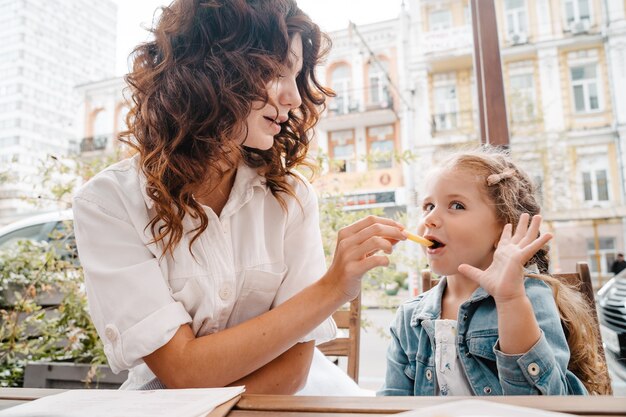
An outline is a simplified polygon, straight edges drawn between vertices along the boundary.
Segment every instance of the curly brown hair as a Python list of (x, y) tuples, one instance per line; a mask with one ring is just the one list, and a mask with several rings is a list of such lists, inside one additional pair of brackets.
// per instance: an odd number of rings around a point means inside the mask
[[(601, 340), (595, 320), (591, 315), (587, 303), (579, 289), (549, 275), (549, 266), (548, 247), (539, 250), (528, 262), (526, 266), (534, 264), (538, 267), (539, 274), (529, 274), (530, 277), (540, 279), (547, 283), (552, 289), (570, 350), (568, 369), (580, 379), (591, 394), (611, 394), (611, 389), (606, 362), (602, 357)], [(531, 216), (539, 214), (541, 209), (536, 197), (536, 187), (527, 174), (514, 162), (506, 151), (498, 148), (484, 146), (476, 149), (461, 151), (450, 156), (442, 163), (442, 168), (458, 170), (474, 175), (484, 184), (483, 190), (488, 199), (493, 203), (496, 215), (502, 226), (509, 223), (516, 227), (523, 212)], [(493, 174), (500, 176), (497, 181), (489, 181)]]
[[(189, 247), (208, 226), (208, 217), (192, 193), (201, 186), (217, 187), (217, 180), (227, 171), (235, 168), (241, 160), (264, 176), (268, 187), (284, 208), (286, 203), (281, 195), (295, 196), (288, 179), (297, 165), (308, 164), (306, 157), (313, 127), (317, 122), (326, 99), (333, 92), (320, 85), (313, 70), (330, 48), (330, 40), (297, 6), (294, 0), (176, 0), (168, 7), (164, 7), (158, 22), (152, 31), (155, 40), (137, 46), (133, 52), (133, 70), (125, 77), (131, 92), (131, 108), (127, 117), (128, 130), (122, 134), (122, 141), (138, 151), (140, 168), (147, 179), (146, 192), (154, 202), (156, 214), (147, 226), (152, 232), (154, 242), (162, 244), (164, 254), (172, 251), (182, 238), (184, 215), (200, 220)], [(296, 34), (300, 34), (303, 46), (303, 67), (296, 81), (303, 104), (291, 111), (269, 150), (261, 150), (244, 147), (237, 139), (246, 134), (246, 120), (254, 101), (268, 102), (267, 83), (279, 76), (282, 64), (289, 62), (290, 40)]]

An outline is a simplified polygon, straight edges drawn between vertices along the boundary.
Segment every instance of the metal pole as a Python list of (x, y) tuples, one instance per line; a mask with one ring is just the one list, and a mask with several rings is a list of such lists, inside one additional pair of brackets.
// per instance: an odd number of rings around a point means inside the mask
[(493, 0), (471, 0), (471, 6), (474, 46), (474, 61), (477, 84), (477, 93), (479, 109), (480, 135), (481, 143), (505, 147), (509, 147), (509, 136), (503, 80), (495, 8)]

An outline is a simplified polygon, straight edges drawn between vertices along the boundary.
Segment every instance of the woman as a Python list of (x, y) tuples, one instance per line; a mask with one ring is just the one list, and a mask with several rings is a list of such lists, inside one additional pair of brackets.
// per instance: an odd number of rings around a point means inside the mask
[(77, 192), (74, 201), (75, 225), (79, 254), (84, 268), (92, 318), (102, 338), (110, 366), (115, 372), (131, 369), (125, 388), (164, 386), (170, 388), (209, 387), (245, 384), (248, 393), (295, 393), (305, 384), (315, 344), (332, 339), (336, 330), (330, 314), (359, 293), (361, 275), (373, 267), (388, 265), (387, 257), (374, 252), (390, 253), (395, 242), (406, 239), (400, 223), (372, 216), (340, 230), (334, 262), (325, 272), (315, 194), (309, 183), (293, 169), (305, 161), (310, 131), (318, 119), (318, 109), (330, 92), (315, 79), (314, 69), (322, 55), (323, 35), (292, 0), (178, 0), (164, 10), (154, 31), (155, 40), (136, 47), (133, 71), (128, 75), (133, 105), (128, 117), (129, 131), (124, 142), (136, 149), (138, 154), (101, 172)]

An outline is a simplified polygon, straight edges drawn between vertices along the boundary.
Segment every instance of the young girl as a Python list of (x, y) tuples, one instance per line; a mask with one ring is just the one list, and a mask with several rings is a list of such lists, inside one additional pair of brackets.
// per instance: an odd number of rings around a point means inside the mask
[(449, 157), (428, 179), (423, 197), (423, 217), (419, 226), (421, 234), (435, 244), (425, 250), (431, 270), (444, 277), (436, 287), (401, 306), (391, 329), (392, 341), (388, 351), (386, 382), (380, 395), (564, 395), (608, 392), (610, 382), (598, 356), (598, 336), (581, 294), (548, 275), (548, 259), (544, 246), (553, 236), (539, 233), (541, 220), (533, 186), (528, 176), (503, 153), (485, 148)]
[(368, 269), (389, 264), (387, 257), (377, 251), (391, 252), (393, 243), (405, 239), (401, 224), (372, 216), (340, 230), (334, 262), (326, 269), (319, 227), (317, 197), (310, 184), (295, 169), (305, 162), (312, 131), (329, 91), (315, 78), (315, 69), (326, 48), (325, 36), (293, 0), (176, 0), (163, 11), (154, 30), (154, 40), (136, 47), (133, 70), (127, 77), (132, 98), (126, 141), (138, 153), (98, 174), (78, 191), (74, 200), (74, 224), (79, 253), (84, 269), (91, 316), (102, 340), (112, 371), (131, 370), (124, 388), (183, 388), (245, 385), (248, 393), (295, 394), (307, 383), (313, 357), (321, 357), (314, 345), (334, 338), (336, 327), (329, 315), (360, 292), (360, 278)]

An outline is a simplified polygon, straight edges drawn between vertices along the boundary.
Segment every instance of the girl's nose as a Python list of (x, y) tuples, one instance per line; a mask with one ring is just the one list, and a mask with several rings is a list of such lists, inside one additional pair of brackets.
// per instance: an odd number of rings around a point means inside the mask
[(426, 228), (435, 228), (439, 227), (441, 223), (441, 219), (440, 218), (436, 212), (436, 209), (433, 209), (425, 215), (423, 219), (423, 223)]

